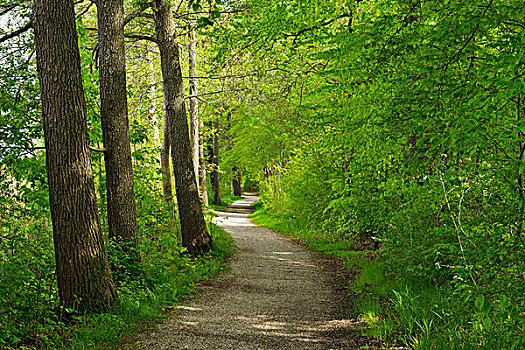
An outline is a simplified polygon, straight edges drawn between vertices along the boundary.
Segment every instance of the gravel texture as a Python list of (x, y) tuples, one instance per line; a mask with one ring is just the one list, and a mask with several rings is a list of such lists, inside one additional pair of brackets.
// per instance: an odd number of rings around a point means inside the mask
[(220, 212), (214, 221), (235, 237), (238, 253), (231, 259), (231, 269), (215, 279), (204, 283), (201, 288), (203, 293), (185, 306), (180, 307), (149, 334), (141, 336), (135, 343), (127, 348), (142, 349), (200, 349), (204, 350), (227, 349), (253, 350), (258, 349), (278, 350), (297, 349), (357, 349), (366, 344), (366, 340), (362, 338), (355, 322), (350, 319), (349, 306), (346, 289), (347, 277), (342, 269), (333, 260), (319, 253), (306, 250), (301, 245), (274, 232), (254, 225), (248, 217), (250, 205), (257, 200), (256, 196), (246, 195), (244, 199), (235, 202), (227, 212)]

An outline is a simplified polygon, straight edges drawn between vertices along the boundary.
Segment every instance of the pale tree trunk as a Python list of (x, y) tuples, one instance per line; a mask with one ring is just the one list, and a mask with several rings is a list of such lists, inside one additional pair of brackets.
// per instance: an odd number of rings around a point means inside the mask
[(204, 127), (204, 123), (201, 119), (200, 123), (200, 127), (201, 133), (200, 131), (199, 146), (199, 156), (200, 170), (199, 183), (200, 181), (201, 198), (203, 206), (207, 208), (209, 205), (207, 190), (207, 178), (206, 163), (204, 153), (204, 139), (203, 135)]
[(212, 184), (214, 192), (214, 199), (213, 203), (217, 205), (221, 205), (220, 185), (219, 170), (219, 145), (218, 138), (219, 120), (220, 119), (216, 118), (214, 123), (213, 140), (213, 158), (212, 156), (213, 163)]
[(154, 52), (150, 48), (149, 42), (146, 45), (146, 54), (150, 70), (148, 76), (148, 86), (149, 90), (148, 92), (149, 98), (149, 102), (148, 115), (153, 127), (154, 131), (154, 140), (156, 146), (161, 146), (161, 142), (160, 131), (157, 113), (156, 95), (155, 78), (154, 72), (155, 72), (154, 56)]
[(208, 232), (202, 210), (193, 163), (184, 98), (184, 93), (178, 46), (175, 35), (175, 24), (170, 3), (166, 0), (154, 0), (155, 7), (154, 16), (157, 43), (160, 50), (162, 75), (165, 92), (165, 105), (168, 122), (171, 151), (175, 180), (176, 192), (182, 235), (182, 245), (187, 248), (189, 253), (194, 254), (211, 250), (211, 237)]
[(197, 82), (195, 78), (196, 76), (196, 42), (194, 24), (190, 22), (188, 35), (189, 39), (189, 84), (190, 106), (189, 110), (190, 114), (190, 136), (193, 164), (195, 171), (195, 175), (198, 185), (199, 171), (199, 123), (198, 108), (197, 93)]
[(101, 116), (105, 156), (109, 237), (122, 244), (123, 248), (134, 247), (138, 244), (136, 212), (129, 130), (126, 88), (126, 74), (124, 36), (124, 19), (123, 0), (98, 0), (97, 5), (99, 40), (100, 82), (101, 104)]
[(86, 105), (82, 83), (73, 0), (35, 0), (33, 8), (33, 23), (37, 56), (37, 65), (40, 82), (48, 180), (59, 295), (62, 306), (69, 308), (92, 308), (113, 304), (116, 292), (108, 262), (103, 240), (96, 198), (89, 146), (89, 139), (86, 118)]

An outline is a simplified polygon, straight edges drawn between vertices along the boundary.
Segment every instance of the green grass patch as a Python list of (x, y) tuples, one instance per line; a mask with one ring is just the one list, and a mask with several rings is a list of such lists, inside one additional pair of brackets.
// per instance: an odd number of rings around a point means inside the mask
[(221, 197), (221, 205), (210, 204), (209, 209), (210, 209), (214, 211), (222, 211), (226, 210), (226, 208), (236, 201), (245, 197), (241, 196), (228, 195), (226, 196)]
[[(130, 341), (134, 335), (142, 331), (148, 323), (156, 322), (172, 308), (195, 293), (199, 282), (216, 276), (225, 266), (225, 259), (233, 253), (233, 239), (228, 233), (213, 224), (209, 224), (209, 230), (213, 238), (213, 251), (196, 258), (182, 253), (175, 234), (166, 227), (160, 227), (154, 238), (142, 237), (140, 245), (141, 260), (138, 266), (130, 266), (127, 271), (114, 273), (119, 295), (115, 306), (103, 313), (91, 314), (72, 314), (68, 324), (59, 321), (50, 309), (45, 323), (25, 327), (34, 331), (17, 333), (18, 337), (4, 338), (0, 345), (1, 349), (111, 349), (121, 347), (123, 343)], [(113, 254), (111, 245), (108, 245), (108, 254), (111, 260), (119, 259)], [(4, 333), (10, 330), (4, 328)]]
[(344, 259), (346, 267), (357, 271), (357, 278), (349, 283), (349, 290), (355, 296), (352, 308), (362, 327), (362, 334), (381, 339), (384, 348), (395, 347), (401, 345), (411, 349), (437, 349), (525, 349), (525, 339), (521, 332), (525, 325), (522, 312), (508, 301), (504, 295), (490, 301), (471, 294), (461, 294), (449, 287), (435, 284), (431, 281), (409, 280), (402, 276), (391, 274), (381, 256), (375, 258), (376, 252), (357, 250), (354, 242), (329, 237), (300, 223), (296, 219), (282, 215), (274, 216), (266, 211), (262, 202), (258, 201), (254, 205), (256, 210), (251, 217), (255, 223), (281, 233), (288, 237), (299, 239), (312, 249)]

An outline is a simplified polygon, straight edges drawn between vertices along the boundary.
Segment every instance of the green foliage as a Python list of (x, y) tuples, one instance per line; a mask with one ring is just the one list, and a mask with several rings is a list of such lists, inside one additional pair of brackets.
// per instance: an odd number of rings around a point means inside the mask
[[(230, 152), (231, 158), (260, 175), (260, 195), (267, 212), (279, 220), (264, 219), (271, 225), (289, 231), (321, 250), (331, 251), (341, 245), (379, 258), (377, 270), (366, 265), (360, 269), (365, 276), (369, 267), (380, 282), (362, 282), (379, 300), (361, 301), (372, 309), (361, 311), (374, 326), (377, 336), (394, 337), (414, 348), (444, 348), (448, 341), (457, 348), (519, 348), (524, 314), (496, 310), (504, 298), (511, 309), (525, 306), (524, 243), (524, 153), (523, 124), (525, 93), (524, 25), (525, 9), (519, 1), (456, 2), (414, 1), (343, 4), (291, 1), (284, 3), (267, 3), (264, 9), (245, 12), (214, 32), (225, 40), (217, 50), (216, 62), (226, 63), (234, 55), (243, 55), (244, 61), (236, 68), (266, 72), (258, 77), (231, 118), (240, 120), (233, 133), (236, 143)], [(240, 54), (231, 43), (240, 41), (245, 51)]]
[[(14, 347), (83, 349), (87, 346), (99, 346), (118, 343), (126, 336), (140, 330), (139, 324), (160, 315), (188, 295), (195, 292), (195, 284), (219, 273), (224, 268), (224, 258), (232, 252), (233, 240), (225, 231), (210, 223), (209, 229), (213, 237), (213, 250), (210, 254), (196, 258), (184, 254), (178, 236), (173, 228), (172, 208), (160, 205), (157, 220), (140, 221), (141, 240), (137, 251), (130, 250), (124, 251), (114, 243), (108, 241), (107, 248), (119, 296), (115, 308), (100, 314), (78, 314), (73, 310), (66, 310), (70, 324), (66, 325), (60, 318), (59, 305), (54, 268), (54, 258), (49, 217), (38, 217), (34, 211), (32, 217), (28, 217), (23, 203), (14, 201), (13, 206), (5, 207), (11, 215), (1, 215), (0, 230), (2, 238), (0, 242), (0, 294), (2, 298), (0, 305), (0, 346), (7, 349)], [(138, 253), (141, 258), (130, 265), (128, 257)]]

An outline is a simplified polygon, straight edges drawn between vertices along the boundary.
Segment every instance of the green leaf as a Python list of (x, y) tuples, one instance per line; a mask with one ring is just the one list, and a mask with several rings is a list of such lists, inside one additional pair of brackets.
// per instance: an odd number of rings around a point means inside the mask
[(212, 26), (213, 24), (213, 23), (209, 18), (205, 17), (198, 18), (196, 28), (198, 29), (207, 27), (208, 26)]
[(476, 299), (475, 301), (475, 305), (476, 309), (480, 310), (481, 311), (485, 302), (485, 299), (483, 295), (479, 295)]
[(491, 318), (489, 317), (485, 317), (483, 321), (483, 325), (486, 329), (490, 328), (490, 326), (492, 322)]

